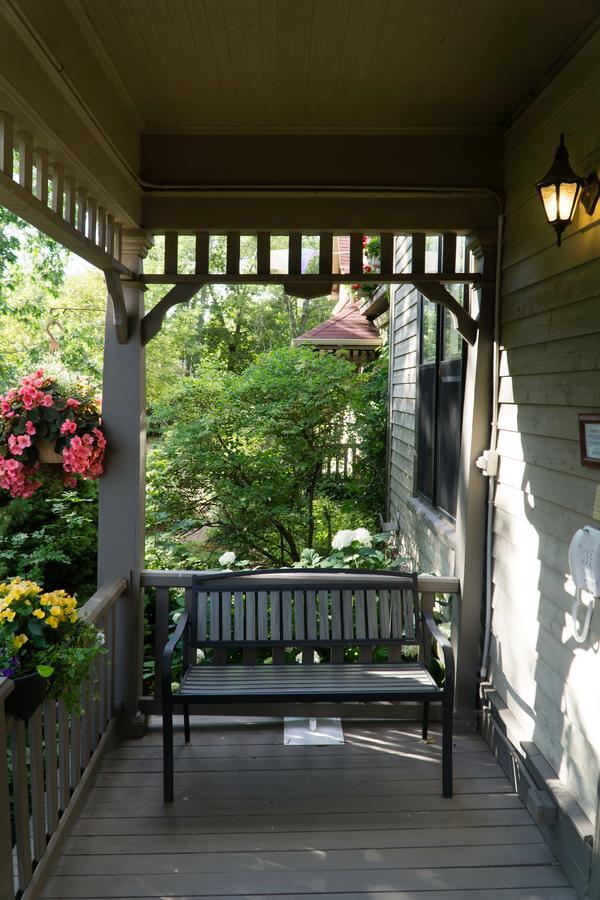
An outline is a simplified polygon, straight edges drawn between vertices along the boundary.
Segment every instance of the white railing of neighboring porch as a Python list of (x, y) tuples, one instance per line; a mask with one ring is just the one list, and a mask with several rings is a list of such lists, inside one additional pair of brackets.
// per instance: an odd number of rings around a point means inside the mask
[(5, 700), (13, 690), (13, 681), (0, 678), (0, 752), (6, 748), (7, 766), (0, 766), (0, 900), (36, 900), (41, 891), (46, 874), (62, 843), (69, 823), (76, 813), (91, 773), (105, 746), (110, 742), (115, 723), (115, 668), (113, 661), (116, 644), (117, 602), (128, 586), (125, 578), (115, 578), (103, 585), (82, 608), (81, 614), (104, 631), (106, 652), (97, 658), (89, 683), (82, 686), (82, 714), (68, 714), (62, 702), (46, 701), (27, 722), (8, 716), (5, 712)]

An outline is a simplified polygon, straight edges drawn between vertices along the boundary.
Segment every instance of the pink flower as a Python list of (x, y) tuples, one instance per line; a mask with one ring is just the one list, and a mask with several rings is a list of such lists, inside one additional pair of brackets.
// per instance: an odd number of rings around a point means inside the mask
[(66, 400), (65, 407), (68, 408), (70, 407), (74, 409), (79, 408), (80, 402), (74, 398), (69, 398)]
[(18, 461), (13, 459), (4, 459), (0, 457), (0, 488), (8, 491), (13, 498), (19, 497), (28, 498), (41, 486), (41, 482), (34, 480), (37, 467), (28, 468)]
[(36, 433), (36, 429), (32, 422), (28, 420), (25, 427), (26, 429), (26, 433), (29, 435), (35, 435)]
[(44, 394), (43, 399), (41, 403), (41, 405), (45, 407), (49, 407), (53, 405), (55, 403), (51, 394)]
[(77, 429), (77, 425), (75, 421), (71, 420), (65, 420), (61, 426), (60, 431), (61, 435), (70, 434), (74, 434)]
[(8, 436), (8, 447), (13, 456), (18, 456), (22, 455), (23, 450), (31, 446), (31, 438), (28, 434), (16, 436), (12, 434)]
[(106, 439), (100, 429), (94, 427), (91, 434), (87, 433), (82, 436), (76, 435), (71, 439), (68, 445), (62, 452), (64, 471), (70, 475), (79, 475), (84, 478), (95, 479), (103, 473), (103, 460), (106, 443)]

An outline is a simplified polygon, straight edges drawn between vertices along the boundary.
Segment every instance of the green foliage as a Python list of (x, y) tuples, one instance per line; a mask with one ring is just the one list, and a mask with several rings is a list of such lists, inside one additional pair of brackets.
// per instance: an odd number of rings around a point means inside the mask
[(0, 500), (0, 582), (18, 576), (44, 584), (47, 590), (63, 588), (85, 600), (96, 590), (97, 498), (97, 483), (85, 481), (74, 491), (64, 491), (56, 484), (56, 496), (35, 495), (28, 500)]
[(375, 523), (374, 518), (385, 509), (386, 500), (388, 393), (388, 377), (389, 359), (388, 348), (385, 347), (378, 358), (367, 366), (363, 374), (362, 385), (354, 411), (355, 415), (355, 429), (360, 445), (360, 452), (355, 461), (355, 484), (360, 487), (355, 492), (354, 499), (359, 518), (372, 527)]
[[(242, 372), (260, 355), (275, 349), (288, 347), (293, 339), (329, 316), (332, 308), (331, 298), (301, 299), (288, 297), (281, 286), (236, 285), (205, 285), (190, 302), (174, 308), (167, 317), (158, 336), (147, 347), (147, 375), (151, 433), (159, 433), (165, 422), (163, 415), (171, 394), (177, 390), (183, 376), (200, 374), (207, 363), (229, 372)], [(211, 238), (211, 271), (224, 272), (226, 263), (226, 245), (224, 236)], [(241, 249), (242, 270), (249, 272), (256, 271), (255, 240), (247, 236), (242, 238)], [(195, 249), (192, 243), (179, 240), (179, 269), (194, 272)], [(158, 270), (161, 264), (162, 242), (158, 242), (146, 261), (146, 271)], [(149, 288), (146, 297), (146, 309), (152, 308), (164, 293), (163, 285)]]
[(335, 436), (331, 426), (357, 398), (361, 380), (351, 363), (332, 355), (319, 355), (309, 350), (288, 348), (262, 355), (241, 374), (224, 373), (208, 367), (198, 376), (189, 380), (171, 402), (172, 416), (178, 420), (165, 434), (162, 442), (152, 453), (149, 470), (149, 500), (151, 524), (164, 515), (169, 522), (185, 522), (182, 531), (210, 527), (212, 540), (220, 547), (230, 547), (256, 561), (278, 564), (299, 559), (300, 547), (313, 544), (318, 529), (316, 500), (323, 477), (323, 466), (335, 449)]
[[(93, 624), (80, 619), (70, 635), (38, 655), (52, 671), (49, 680), (47, 696), (51, 699), (62, 700), (69, 712), (82, 713), (82, 690), (88, 678), (92, 678), (92, 690), (94, 677), (93, 666), (98, 656), (106, 652), (102, 644), (104, 636)], [(35, 666), (40, 672), (40, 665)]]
[(407, 560), (398, 556), (390, 543), (390, 535), (385, 533), (372, 535), (365, 529), (357, 529), (356, 531), (346, 530), (338, 532), (334, 537), (332, 547), (327, 556), (322, 557), (313, 549), (304, 549), (296, 566), (310, 568), (333, 568), (371, 570), (379, 571), (399, 569), (405, 567)]

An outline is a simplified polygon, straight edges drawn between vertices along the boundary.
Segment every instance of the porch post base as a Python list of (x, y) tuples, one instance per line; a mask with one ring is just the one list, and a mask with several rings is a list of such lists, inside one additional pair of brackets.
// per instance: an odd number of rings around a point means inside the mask
[(147, 728), (147, 715), (138, 710), (134, 715), (126, 714), (119, 717), (118, 722), (118, 735), (121, 740), (135, 740), (140, 739), (145, 736)]

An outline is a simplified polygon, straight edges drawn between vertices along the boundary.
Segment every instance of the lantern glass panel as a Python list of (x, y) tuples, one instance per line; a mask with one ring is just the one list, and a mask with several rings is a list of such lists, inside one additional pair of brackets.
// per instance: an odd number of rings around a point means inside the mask
[(559, 187), (558, 218), (562, 221), (571, 221), (573, 216), (581, 188), (579, 183), (575, 182), (562, 182)]

